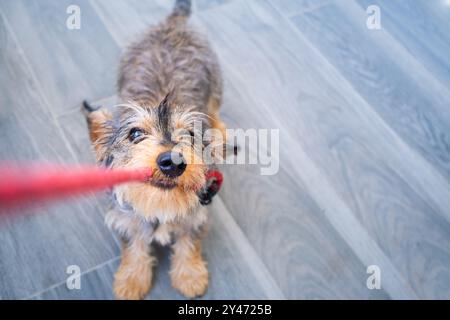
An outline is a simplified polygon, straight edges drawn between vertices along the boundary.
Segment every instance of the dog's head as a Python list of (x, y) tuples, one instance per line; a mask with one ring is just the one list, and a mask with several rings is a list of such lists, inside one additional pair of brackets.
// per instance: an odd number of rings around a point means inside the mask
[(203, 160), (202, 153), (204, 146), (202, 138), (204, 132), (209, 126), (208, 119), (205, 114), (184, 107), (171, 105), (166, 97), (158, 106), (144, 106), (133, 104), (120, 105), (111, 113), (104, 108), (93, 110), (86, 105), (91, 140), (96, 152), (97, 161), (109, 167), (126, 169), (145, 168), (153, 168), (153, 178), (147, 183), (136, 183), (119, 186), (114, 190), (118, 200), (129, 203), (140, 213), (147, 216), (163, 212), (170, 212), (177, 216), (187, 214), (197, 206), (199, 201), (197, 193), (205, 184), (205, 174), (207, 168)]

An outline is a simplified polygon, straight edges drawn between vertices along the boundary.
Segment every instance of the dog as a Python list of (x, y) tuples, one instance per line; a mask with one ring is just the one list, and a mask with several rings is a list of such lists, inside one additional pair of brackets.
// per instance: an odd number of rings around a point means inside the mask
[(208, 141), (225, 140), (225, 126), (219, 116), (222, 94), (222, 81), (218, 58), (204, 38), (187, 24), (191, 9), (191, 0), (177, 0), (173, 10), (166, 20), (149, 30), (138, 41), (131, 44), (122, 57), (119, 69), (118, 94), (121, 104), (110, 110), (104, 107), (95, 108), (84, 102), (90, 137), (98, 163), (106, 167), (123, 169), (149, 167), (153, 169), (153, 176), (148, 182), (127, 184), (114, 187), (112, 191), (114, 206), (105, 216), (106, 224), (123, 238), (122, 260), (114, 278), (114, 293), (118, 299), (142, 299), (151, 289), (154, 261), (151, 244), (171, 245), (172, 250), (170, 274), (172, 286), (185, 296), (191, 298), (203, 295), (207, 288), (209, 279), (207, 265), (202, 256), (201, 241), (208, 228), (208, 217), (207, 208), (201, 204), (209, 202), (205, 175), (209, 166), (202, 158), (201, 154), (207, 143), (196, 144), (192, 141), (209, 129), (214, 129), (217, 134)]

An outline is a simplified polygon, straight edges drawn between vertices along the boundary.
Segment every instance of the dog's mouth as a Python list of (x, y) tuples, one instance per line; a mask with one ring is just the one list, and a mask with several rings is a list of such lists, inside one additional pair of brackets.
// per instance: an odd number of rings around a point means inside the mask
[(152, 179), (148, 182), (153, 186), (164, 190), (169, 190), (174, 188), (178, 185), (177, 184), (176, 182), (172, 180), (162, 179)]

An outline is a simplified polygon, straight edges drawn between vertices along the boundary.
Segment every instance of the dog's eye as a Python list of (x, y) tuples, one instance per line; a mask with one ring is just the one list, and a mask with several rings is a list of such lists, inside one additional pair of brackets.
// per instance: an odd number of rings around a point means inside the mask
[(138, 142), (142, 141), (145, 136), (145, 134), (143, 130), (138, 128), (132, 128), (130, 131), (129, 136), (129, 140), (134, 143), (138, 143)]
[(188, 135), (189, 133), (191, 143), (193, 144), (195, 141), (195, 134), (192, 130), (188, 130)]

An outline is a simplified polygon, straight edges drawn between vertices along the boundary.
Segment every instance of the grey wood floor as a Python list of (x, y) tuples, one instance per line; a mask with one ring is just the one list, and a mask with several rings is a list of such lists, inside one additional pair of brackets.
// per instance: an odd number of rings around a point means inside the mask
[[(261, 176), (257, 165), (226, 166), (224, 186), (211, 208), (213, 227), (205, 242), (205, 254), (211, 273), (211, 285), (204, 298), (398, 299), (415, 298), (450, 298), (450, 6), (439, 0), (196, 0), (191, 22), (207, 34), (220, 58), (225, 79), (225, 93), (222, 115), (231, 128), (280, 128), (280, 170), (275, 176)], [(117, 64), (121, 51), (134, 36), (165, 17), (172, 7), (173, 1), (107, 0), (0, 0), (0, 160), (45, 160), (64, 163), (93, 162), (84, 120), (78, 110), (82, 99), (113, 104)], [(111, 299), (113, 274), (120, 260), (119, 242), (103, 225), (105, 198), (94, 195), (32, 210), (38, 213), (0, 221), (0, 298), (67, 299)], [(160, 262), (150, 299), (183, 298), (170, 287), (167, 271), (169, 260), (167, 249), (158, 248)], [(81, 30), (66, 29), (66, 7), (75, 3), (81, 7)], [(81, 290), (67, 290), (65, 269), (70, 265), (81, 266)], [(381, 9), (381, 30), (368, 30), (366, 7), (374, 3)], [(368, 265), (378, 265), (381, 271), (381, 290), (369, 290), (366, 285)]]

